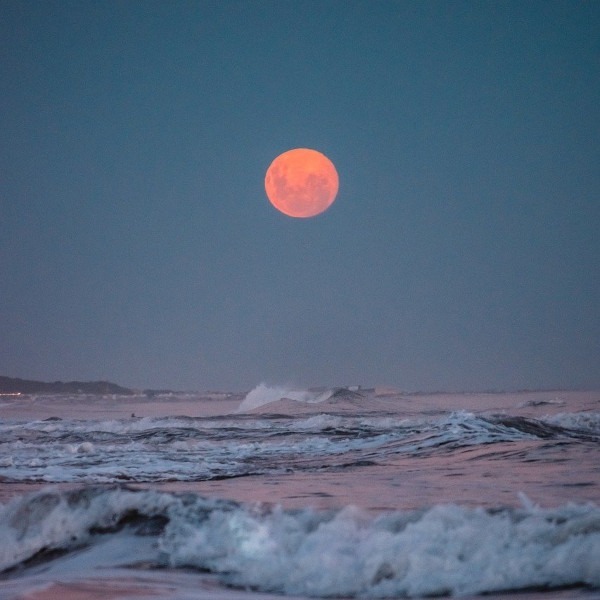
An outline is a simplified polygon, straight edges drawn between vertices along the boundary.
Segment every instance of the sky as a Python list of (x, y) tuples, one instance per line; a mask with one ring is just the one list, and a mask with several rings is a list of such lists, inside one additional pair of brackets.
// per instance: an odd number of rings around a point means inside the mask
[[(107, 380), (138, 388), (243, 391), (262, 383), (294, 386), (387, 385), (409, 392), (600, 388), (600, 3), (585, 1), (266, 1), (58, 1), (2, 0), (0, 10), (0, 375), (43, 380)], [(314, 148), (330, 157), (341, 179), (337, 200), (325, 213), (310, 219), (290, 219), (270, 206), (264, 191), (265, 171), (276, 155), (295, 147)]]

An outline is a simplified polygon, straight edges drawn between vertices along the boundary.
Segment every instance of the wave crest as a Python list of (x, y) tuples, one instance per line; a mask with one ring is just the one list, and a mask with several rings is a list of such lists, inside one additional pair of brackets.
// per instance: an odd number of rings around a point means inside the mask
[[(188, 494), (161, 493), (113, 487), (109, 488), (84, 488), (67, 492), (49, 490), (16, 500), (0, 510), (0, 534), (5, 543), (0, 551), (0, 571), (28, 567), (32, 558), (47, 562), (63, 559), (54, 552), (72, 553), (84, 544), (89, 547), (103, 544), (108, 536), (117, 536), (125, 530), (132, 531), (132, 553), (149, 536), (153, 536), (151, 564), (156, 567), (192, 568), (217, 575), (223, 584), (270, 592), (317, 597), (392, 597), (467, 594), (508, 591), (535, 587), (600, 586), (600, 507), (590, 504), (543, 509), (524, 499), (522, 508), (489, 510), (451, 505), (437, 505), (429, 509), (389, 512), (376, 516), (351, 506), (336, 510), (318, 511), (308, 509), (291, 511), (268, 505), (246, 505)], [(116, 567), (122, 558), (114, 557)]]
[(327, 399), (331, 396), (331, 389), (321, 393), (316, 393), (306, 390), (300, 390), (282, 386), (269, 386), (264, 383), (261, 383), (248, 393), (241, 403), (236, 412), (241, 413), (253, 410), (262, 406), (284, 399), (292, 400), (303, 403), (317, 403)]

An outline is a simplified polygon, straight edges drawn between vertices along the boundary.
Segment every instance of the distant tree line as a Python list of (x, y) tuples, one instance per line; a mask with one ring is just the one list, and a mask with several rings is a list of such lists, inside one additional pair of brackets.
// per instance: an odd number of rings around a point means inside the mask
[(0, 394), (18, 393), (29, 394), (41, 393), (50, 394), (90, 394), (113, 395), (132, 395), (136, 392), (132, 390), (107, 381), (100, 381), (84, 382), (76, 381), (64, 382), (60, 381), (50, 382), (45, 382), (0, 376)]

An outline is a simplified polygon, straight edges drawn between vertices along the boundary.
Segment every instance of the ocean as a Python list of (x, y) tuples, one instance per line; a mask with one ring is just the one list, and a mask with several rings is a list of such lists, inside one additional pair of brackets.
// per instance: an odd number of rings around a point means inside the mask
[(512, 393), (422, 394), (362, 388), (290, 389), (261, 384), (247, 394), (209, 393), (174, 393), (153, 396), (29, 395), (0, 396), (0, 598), (4, 600), (124, 600), (128, 599), (201, 600), (267, 600), (323, 598), (412, 598), (446, 596), (515, 600), (600, 599), (600, 391), (535, 391)]

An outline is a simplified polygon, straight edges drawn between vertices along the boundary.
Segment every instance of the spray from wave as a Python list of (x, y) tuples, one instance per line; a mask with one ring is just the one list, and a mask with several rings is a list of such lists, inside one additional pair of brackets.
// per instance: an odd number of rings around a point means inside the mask
[(282, 386), (271, 386), (261, 383), (248, 393), (238, 408), (236, 412), (241, 413), (246, 412), (283, 399), (287, 399), (303, 403), (317, 403), (328, 399), (332, 394), (334, 390), (327, 390), (324, 392), (313, 392), (306, 390), (300, 390)]

